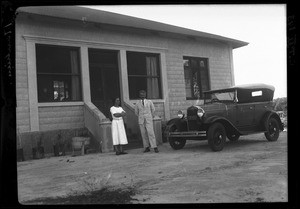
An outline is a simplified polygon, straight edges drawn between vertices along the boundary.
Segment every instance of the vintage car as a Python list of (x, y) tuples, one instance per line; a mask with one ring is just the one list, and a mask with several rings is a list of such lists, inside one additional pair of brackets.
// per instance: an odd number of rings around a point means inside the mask
[(273, 96), (275, 88), (273, 86), (264, 84), (248, 84), (246, 85), (240, 85), (222, 89), (206, 91), (204, 94), (205, 99), (202, 105), (194, 105), (188, 108), (185, 115), (184, 111), (178, 110), (178, 118), (171, 119), (167, 123), (165, 133), (171, 147), (176, 150), (184, 147), (187, 140), (208, 140), (209, 147), (214, 151), (221, 151), (225, 144), (227, 138), (232, 141), (237, 141), (241, 135), (263, 132), (268, 141), (277, 141), (279, 134), (283, 129), (283, 125), (278, 115), (273, 109)]

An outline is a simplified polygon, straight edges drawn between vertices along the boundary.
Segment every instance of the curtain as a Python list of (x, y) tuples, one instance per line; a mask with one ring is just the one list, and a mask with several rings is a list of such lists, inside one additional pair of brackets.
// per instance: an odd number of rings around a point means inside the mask
[(80, 96), (80, 88), (79, 73), (78, 59), (78, 55), (77, 51), (73, 50), (71, 52), (70, 50), (71, 63), (72, 81), (71, 80), (72, 84), (71, 86), (72, 92), (72, 96), (71, 94), (72, 101), (76, 101), (81, 99)]
[[(146, 64), (147, 76), (149, 76), (147, 79), (147, 97), (153, 99), (158, 99), (159, 97), (159, 78), (157, 66), (157, 58), (155, 57), (146, 57)], [(158, 76), (156, 77), (151, 77), (153, 76)]]

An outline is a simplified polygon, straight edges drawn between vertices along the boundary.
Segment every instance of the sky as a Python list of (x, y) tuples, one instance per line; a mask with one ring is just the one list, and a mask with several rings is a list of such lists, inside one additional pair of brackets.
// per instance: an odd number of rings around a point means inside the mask
[(159, 22), (218, 35), (243, 41), (250, 43), (246, 46), (239, 48), (233, 50), (233, 59), (235, 80), (235, 84), (263, 83), (273, 85), (275, 88), (274, 98), (287, 97), (287, 81), (286, 26), (286, 4), (256, 4), (250, 5), (245, 4), (237, 5), (232, 4), (220, 5), (182, 5), (124, 5), (102, 6), (96, 6), (92, 8), (126, 15)]

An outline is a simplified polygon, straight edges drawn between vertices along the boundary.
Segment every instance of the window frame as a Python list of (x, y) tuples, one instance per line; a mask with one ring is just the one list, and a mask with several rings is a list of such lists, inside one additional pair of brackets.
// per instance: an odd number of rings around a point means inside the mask
[[(211, 88), (210, 76), (209, 65), (209, 59), (204, 57), (185, 56), (183, 56), (183, 61), (186, 60), (188, 60), (190, 64), (191, 65), (191, 60), (196, 60), (197, 66), (196, 70), (192, 68), (192, 66), (189, 66), (190, 82), (191, 92), (191, 94), (194, 89), (192, 79), (193, 79), (193, 75), (192, 77), (194, 71), (197, 71), (197, 83), (199, 87), (200, 93), (200, 97), (195, 97), (197, 96), (188, 97), (186, 94), (186, 100), (195, 100), (200, 99), (204, 100), (205, 98), (205, 96), (202, 89), (201, 82), (201, 71), (200, 62), (203, 61), (204, 61), (206, 65), (205, 68), (207, 75), (207, 86), (209, 91)], [(183, 71), (184, 81), (185, 83), (185, 66), (183, 66)], [(186, 93), (186, 82), (185, 84), (185, 95)]]
[[(37, 43), (33, 43), (36, 51), (38, 46), (43, 47), (43, 46), (48, 47), (52, 47), (57, 49), (61, 48), (68, 49), (76, 51), (77, 57), (78, 72), (77, 73), (69, 72), (71, 73), (61, 72), (38, 72), (38, 65), (37, 52), (35, 55), (36, 74), (36, 78), (37, 88), (36, 87), (37, 94), (37, 98), (38, 106), (55, 106), (76, 105), (81, 105), (84, 103), (83, 100), (83, 91), (81, 61), (81, 48), (80, 46), (68, 45), (61, 45), (53, 43), (45, 43), (35, 42)], [(39, 93), (38, 82), (39, 76), (51, 76), (64, 77), (68, 77), (68, 79), (72, 79), (73, 76), (77, 76), (79, 84), (79, 98), (78, 100), (60, 101), (39, 101)], [(49, 91), (54, 91), (54, 87)]]

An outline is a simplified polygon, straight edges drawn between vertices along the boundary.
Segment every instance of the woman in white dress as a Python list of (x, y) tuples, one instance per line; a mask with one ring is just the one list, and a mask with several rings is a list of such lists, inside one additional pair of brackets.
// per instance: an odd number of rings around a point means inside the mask
[(128, 143), (127, 138), (125, 130), (123, 118), (126, 114), (126, 113), (120, 105), (120, 100), (121, 99), (117, 98), (113, 100), (114, 106), (111, 107), (110, 110), (112, 117), (112, 135), (113, 143), (116, 153), (116, 155), (124, 154), (128, 154), (127, 153), (123, 151), (123, 145), (129, 144)]

